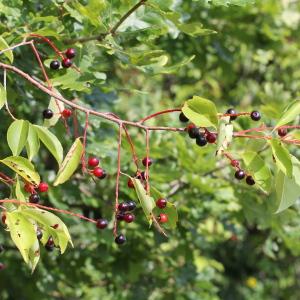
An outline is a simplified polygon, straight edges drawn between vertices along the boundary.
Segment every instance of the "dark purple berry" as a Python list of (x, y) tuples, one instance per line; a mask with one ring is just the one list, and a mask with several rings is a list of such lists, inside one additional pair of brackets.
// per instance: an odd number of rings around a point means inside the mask
[(115, 238), (115, 243), (119, 245), (121, 245), (125, 243), (126, 242), (126, 238), (125, 235), (121, 234), (119, 235)]
[(209, 132), (208, 134), (207, 132), (206, 139), (208, 143), (215, 143), (217, 138), (216, 134)]
[(62, 65), (64, 68), (68, 68), (72, 66), (72, 60), (68, 58), (64, 58), (62, 61)]
[(53, 116), (53, 111), (50, 109), (45, 109), (43, 112), (43, 117), (46, 119), (51, 119)]
[(190, 138), (195, 139), (198, 137), (199, 137), (200, 133), (199, 128), (195, 127), (189, 127), (188, 129), (188, 133)]
[(108, 221), (105, 219), (98, 219), (96, 225), (97, 228), (100, 229), (105, 229), (108, 225)]
[(278, 135), (281, 137), (283, 137), (287, 135), (287, 129), (285, 128), (279, 128), (278, 131)]
[(51, 69), (55, 70), (59, 69), (60, 65), (60, 62), (56, 60), (52, 60), (54, 61), (51, 61), (50, 66)]
[(125, 214), (124, 219), (124, 220), (126, 223), (130, 223), (134, 221), (135, 217), (133, 214), (129, 213), (127, 214)]
[(153, 162), (151, 158), (147, 157), (145, 157), (142, 161), (143, 164), (146, 168), (147, 164), (149, 166), (151, 166)]
[(244, 179), (246, 175), (244, 171), (240, 169), (241, 170), (237, 170), (235, 173), (235, 178), (239, 180), (240, 180)]
[(256, 111), (252, 111), (250, 117), (251, 115), (251, 119), (254, 121), (259, 121), (261, 119), (261, 115), (260, 112)]
[(43, 232), (39, 229), (37, 229), (36, 234), (38, 240), (41, 240), (43, 236)]
[[(234, 115), (238, 113), (232, 108), (231, 108), (227, 110), (226, 113), (227, 114)], [(232, 121), (236, 119), (238, 117), (236, 116), (230, 116), (230, 120)]]
[(38, 203), (40, 199), (40, 196), (37, 194), (31, 194), (29, 198), (29, 202), (32, 203)]
[(253, 177), (249, 175), (246, 177), (246, 183), (251, 186), (255, 184), (255, 181)]
[(196, 142), (198, 146), (202, 147), (206, 145), (207, 143), (206, 137), (202, 134), (201, 134), (196, 138)]
[(128, 210), (128, 203), (124, 202), (120, 203), (118, 206), (118, 210), (122, 212), (124, 212)]
[(133, 211), (136, 207), (136, 203), (133, 201), (128, 201), (127, 203), (128, 207), (128, 211)]
[(185, 123), (189, 121), (189, 120), (183, 113), (182, 111), (179, 115), (179, 119), (180, 121)]
[(45, 246), (45, 249), (50, 252), (51, 252), (53, 251), (55, 246), (54, 243), (53, 239), (54, 238), (50, 237), (47, 242)]
[(119, 213), (116, 215), (116, 219), (119, 221), (123, 221), (124, 219), (125, 214), (123, 213)]

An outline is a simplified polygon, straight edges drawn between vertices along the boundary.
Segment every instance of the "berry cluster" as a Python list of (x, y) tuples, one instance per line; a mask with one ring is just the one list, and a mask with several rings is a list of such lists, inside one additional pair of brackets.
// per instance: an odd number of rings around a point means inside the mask
[(106, 171), (103, 168), (99, 167), (99, 159), (95, 157), (90, 157), (88, 161), (88, 166), (93, 168), (93, 170), (91, 172), (94, 176), (100, 179), (104, 179), (107, 175)]
[[(76, 55), (76, 50), (74, 48), (70, 48), (66, 50), (65, 55), (66, 57), (62, 59), (61, 64), (64, 67), (62, 68), (67, 68), (71, 67), (73, 63), (72, 60)], [(58, 70), (60, 67), (60, 62), (57, 60), (52, 60), (50, 64), (50, 68), (54, 70)]]
[(31, 203), (35, 203), (35, 204), (39, 202), (40, 201), (40, 197), (38, 193), (39, 192), (43, 193), (48, 191), (49, 186), (48, 185), (46, 182), (42, 182), (36, 187), (30, 183), (26, 183), (24, 186), (24, 189), (26, 192), (31, 194), (29, 197), (29, 202)]

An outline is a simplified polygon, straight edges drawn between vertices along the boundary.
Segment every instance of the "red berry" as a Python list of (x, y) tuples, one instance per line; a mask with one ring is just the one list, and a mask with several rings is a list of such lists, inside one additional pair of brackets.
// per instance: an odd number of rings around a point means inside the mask
[(126, 223), (130, 223), (134, 221), (135, 217), (133, 214), (129, 213), (130, 214), (125, 214), (124, 219), (124, 220)]
[(6, 215), (4, 214), (2, 214), (2, 223), (5, 224), (6, 224)]
[(41, 182), (38, 187), (39, 191), (42, 192), (47, 192), (48, 190), (48, 184), (44, 182)]
[(160, 208), (160, 209), (164, 209), (167, 205), (167, 200), (162, 198), (160, 200), (159, 198), (156, 202), (156, 206)]
[(67, 58), (71, 59), (75, 57), (76, 55), (76, 50), (74, 48), (70, 48), (66, 50), (65, 54)]
[(97, 167), (99, 164), (99, 159), (98, 159), (95, 157), (90, 157), (88, 161), (88, 165), (91, 167)]
[(129, 178), (127, 184), (129, 188), (134, 188), (134, 184), (132, 180)]
[(72, 111), (69, 109), (64, 109), (61, 114), (62, 114), (63, 117), (67, 119), (68, 118), (72, 115)]
[(208, 134), (207, 132), (206, 139), (208, 143), (215, 143), (217, 138), (216, 134), (209, 132)]
[(232, 166), (235, 167), (239, 167), (239, 161), (237, 160), (232, 160), (231, 163)]
[(107, 227), (108, 223), (109, 222), (105, 219), (98, 219), (96, 225), (97, 228), (100, 229), (105, 229)]
[(65, 68), (67, 68), (71, 67), (72, 63), (71, 59), (68, 58), (64, 58), (62, 61), (62, 66)]
[(158, 221), (161, 223), (167, 223), (168, 221), (168, 216), (166, 214), (162, 213), (160, 215), (159, 213)]
[(102, 168), (98, 167), (97, 167), (95, 168), (94, 168), (93, 172), (94, 176), (99, 177), (97, 178), (101, 178), (104, 174), (104, 170)]
[(147, 164), (149, 166), (151, 166), (153, 162), (151, 158), (147, 157), (145, 157), (142, 161), (143, 164), (146, 168)]
[(283, 137), (287, 135), (287, 129), (285, 128), (279, 128), (278, 131), (278, 135), (281, 137)]

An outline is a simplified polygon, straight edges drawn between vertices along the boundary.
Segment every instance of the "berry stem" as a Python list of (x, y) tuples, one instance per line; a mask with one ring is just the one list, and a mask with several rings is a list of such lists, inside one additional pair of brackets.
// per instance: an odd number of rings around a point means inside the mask
[[(149, 174), (149, 166), (148, 161), (147, 159), (146, 168), (146, 191), (149, 196), (150, 196), (150, 191)], [(146, 157), (149, 158), (150, 156), (150, 141), (149, 130), (146, 130)]]
[(146, 117), (140, 120), (139, 123), (141, 123), (141, 124), (150, 119), (160, 115), (169, 113), (174, 112), (179, 112), (182, 110), (179, 108), (177, 109), (169, 109), (157, 112)]

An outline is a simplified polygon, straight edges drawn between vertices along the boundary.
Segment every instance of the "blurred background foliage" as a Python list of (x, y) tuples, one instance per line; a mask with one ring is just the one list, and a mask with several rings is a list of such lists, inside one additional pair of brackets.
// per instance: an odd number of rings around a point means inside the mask
[[(233, 171), (226, 161), (216, 159), (213, 145), (200, 150), (184, 133), (151, 132), (151, 156), (155, 161), (150, 173), (152, 185), (159, 189), (177, 206), (180, 220), (177, 229), (170, 232), (167, 240), (148, 226), (140, 207), (136, 212), (136, 223), (120, 226), (128, 239), (127, 244), (119, 249), (114, 243), (111, 230), (98, 232), (93, 225), (77, 219), (62, 216), (70, 230), (75, 246), (62, 256), (57, 253), (43, 253), (41, 262), (32, 276), (20, 255), (12, 245), (8, 234), (2, 229), (0, 241), (7, 248), (0, 256), (0, 262), (5, 263), (6, 269), (0, 271), (0, 299), (85, 299), (89, 300), (106, 299), (194, 300), (203, 299), (299, 299), (300, 253), (300, 233), (299, 202), (281, 214), (276, 214), (276, 201), (273, 193), (265, 195), (257, 189), (234, 180)], [(150, 0), (146, 6), (141, 7), (124, 22), (115, 36), (81, 42), (76, 40), (107, 32), (136, 2), (132, 0), (49, 1), (13, 0), (0, 0), (0, 34), (11, 44), (20, 42), (26, 33), (35, 32), (49, 37), (63, 50), (72, 45), (79, 53), (75, 61), (82, 71), (79, 76), (73, 69), (54, 71), (49, 70), (49, 75), (57, 89), (66, 97), (97, 110), (114, 112), (127, 120), (138, 120), (156, 111), (180, 106), (193, 95), (203, 96), (215, 102), (220, 112), (233, 105), (238, 111), (260, 110), (267, 125), (274, 125), (285, 107), (298, 96), (300, 84), (300, 44), (299, 37), (300, 3), (292, 0), (210, 1)], [(101, 164), (109, 173), (107, 179), (96, 183), (79, 172), (68, 183), (51, 190), (43, 199), (43, 203), (64, 209), (69, 208), (93, 218), (104, 217), (112, 219), (116, 165), (117, 128), (105, 121), (92, 118), (88, 138), (88, 153), (101, 157)], [(9, 73), (8, 84), (9, 104), (15, 115), (38, 124), (42, 123), (42, 111), (48, 106), (49, 98), (16, 75)], [(42, 78), (31, 49), (23, 47), (15, 51), (15, 65), (36, 77)], [(57, 169), (53, 159), (45, 149), (34, 162), (43, 179), (52, 184)], [(238, 159), (244, 149), (258, 149), (258, 141), (235, 140), (230, 152)], [(128, 145), (124, 141), (122, 149), (122, 171), (132, 175), (134, 171)], [(139, 158), (145, 157), (145, 137), (143, 132), (131, 128)], [(170, 126), (180, 126), (177, 113), (161, 117), (148, 123)], [(57, 124), (53, 130), (67, 149), (73, 141), (65, 135), (63, 124)], [(136, 200), (135, 193), (127, 188), (125, 176), (121, 181), (121, 200)], [(41, 43), (38, 47), (47, 67), (54, 55), (50, 48)], [(10, 121), (4, 110), (1, 114), (1, 135), (4, 140)], [(240, 118), (235, 124), (236, 129), (246, 129), (256, 125), (247, 118)], [(0, 146), (2, 158), (10, 153), (4, 141)], [(9, 191), (1, 184), (1, 198), (6, 197)], [(265, 152), (263, 157), (272, 164), (271, 152)], [(84, 115), (78, 113), (80, 124), (84, 125)], [(291, 149), (292, 153), (299, 157), (299, 150)]]

